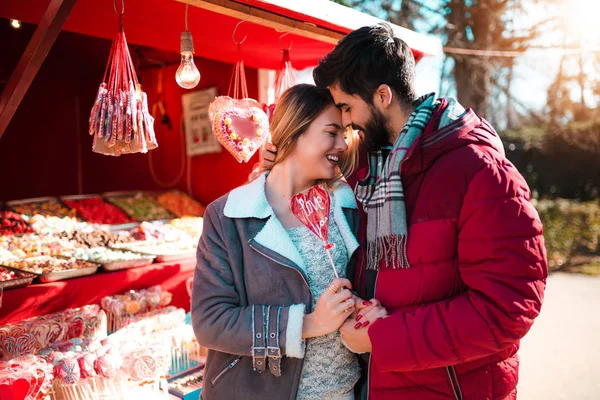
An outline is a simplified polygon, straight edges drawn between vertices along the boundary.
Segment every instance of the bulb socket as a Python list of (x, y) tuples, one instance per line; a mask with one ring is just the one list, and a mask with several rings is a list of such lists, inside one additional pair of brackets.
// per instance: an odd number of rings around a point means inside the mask
[(181, 33), (180, 42), (180, 51), (181, 53), (186, 52), (190, 52), (194, 53), (194, 49), (193, 40), (191, 32), (187, 31), (185, 31)]

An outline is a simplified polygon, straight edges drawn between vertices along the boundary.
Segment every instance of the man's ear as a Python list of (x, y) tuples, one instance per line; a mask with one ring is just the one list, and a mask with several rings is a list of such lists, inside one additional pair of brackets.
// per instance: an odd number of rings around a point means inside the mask
[(376, 90), (374, 96), (374, 100), (376, 104), (378, 103), (383, 109), (387, 109), (391, 105), (393, 98), (393, 92), (389, 85), (385, 84), (381, 84)]

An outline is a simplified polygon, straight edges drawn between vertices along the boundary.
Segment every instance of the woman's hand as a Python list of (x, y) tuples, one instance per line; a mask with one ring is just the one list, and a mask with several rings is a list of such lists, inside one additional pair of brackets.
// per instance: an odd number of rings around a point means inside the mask
[(361, 305), (356, 307), (359, 311), (355, 316), (355, 322), (354, 329), (358, 329), (366, 327), (372, 324), (378, 319), (387, 317), (388, 315), (387, 309), (381, 305), (381, 303), (376, 299), (372, 299), (368, 301), (363, 301)]
[(313, 312), (304, 316), (303, 327), (303, 338), (318, 337), (336, 331), (352, 313), (355, 309), (355, 303), (352, 293), (347, 289), (351, 289), (351, 284), (349, 280), (340, 278), (335, 278), (320, 297)]

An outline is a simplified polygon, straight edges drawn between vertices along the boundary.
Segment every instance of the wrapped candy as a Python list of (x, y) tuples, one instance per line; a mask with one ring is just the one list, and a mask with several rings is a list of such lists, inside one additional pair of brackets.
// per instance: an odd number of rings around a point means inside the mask
[(93, 353), (86, 353), (81, 353), (77, 359), (79, 366), (82, 379), (91, 378), (97, 375), (94, 365), (97, 358)]
[(65, 384), (76, 384), (80, 380), (81, 376), (78, 360), (74, 352), (68, 352), (64, 354), (63, 352), (64, 356), (60, 358), (54, 358), (54, 367), (55, 375), (62, 380)]
[[(99, 339), (106, 337), (106, 314), (97, 304), (76, 309), (70, 309), (60, 313), (46, 315), (22, 321), (16, 324), (7, 325), (0, 328), (0, 358), (5, 359), (14, 358), (22, 355), (35, 353), (40, 350), (61, 342), (65, 342), (75, 337)], [(67, 342), (59, 345), (65, 346), (63, 350), (79, 350), (82, 342)]]
[(123, 154), (142, 152), (143, 153), (158, 147), (154, 130), (154, 119), (148, 111), (147, 96), (141, 89), (128, 48), (124, 32), (122, 30), (115, 36), (103, 81), (100, 85), (89, 117), (89, 133), (94, 136), (93, 143), (93, 151), (102, 154), (116, 156)]
[(157, 372), (157, 362), (152, 354), (150, 349), (142, 349), (132, 353), (125, 357), (123, 367), (125, 371), (133, 381), (140, 382), (150, 381), (156, 378)]
[(122, 359), (120, 355), (113, 353), (108, 353), (107, 353), (98, 357), (94, 363), (95, 370), (97, 374), (103, 377), (108, 378), (114, 378), (122, 365)]
[(32, 399), (43, 398), (47, 395), (51, 388), (54, 377), (53, 371), (53, 367), (44, 360), (40, 358), (30, 355), (11, 360), (0, 365), (0, 399)]

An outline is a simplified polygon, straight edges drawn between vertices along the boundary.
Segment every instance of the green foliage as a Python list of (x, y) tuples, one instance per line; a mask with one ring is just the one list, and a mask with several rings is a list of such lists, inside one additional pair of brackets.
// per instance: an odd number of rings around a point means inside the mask
[(559, 197), (575, 199), (586, 201), (598, 198), (600, 191), (600, 119), (577, 122), (561, 127), (526, 127), (516, 130), (505, 131), (500, 133), (505, 145), (507, 157), (511, 160), (527, 180), (533, 192), (540, 197)]
[(544, 234), (550, 269), (557, 269), (564, 265), (569, 265), (575, 256), (589, 256), (600, 255), (599, 241), (600, 237), (600, 206), (598, 202), (587, 202), (583, 203), (564, 199), (538, 201), (536, 206), (544, 227)]

